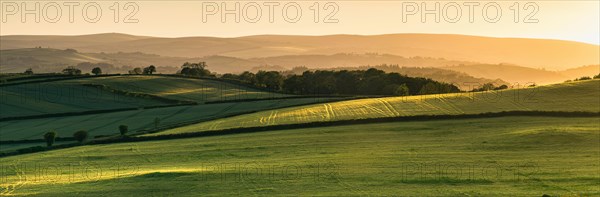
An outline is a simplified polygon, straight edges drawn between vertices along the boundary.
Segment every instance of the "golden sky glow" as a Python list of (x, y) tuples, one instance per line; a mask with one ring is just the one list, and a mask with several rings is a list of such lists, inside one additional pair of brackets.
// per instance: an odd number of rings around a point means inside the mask
[[(69, 22), (69, 7), (62, 2), (55, 2), (61, 9), (61, 18), (56, 20), (56, 8), (47, 4), (51, 1), (40, 1), (40, 22), (35, 22), (35, 14), (25, 14), (25, 24), (22, 20), (23, 1), (2, 1), (2, 6), (0, 35), (21, 35), (25, 34), (46, 35), (72, 35), (114, 32), (141, 35), (168, 37), (201, 36), (232, 37), (262, 34), (318, 35), (335, 34), (361, 34), (366, 35), (400, 33), (421, 33), (460, 34), (503, 37), (545, 38), (577, 41), (596, 44), (600, 42), (599, 1), (534, 1), (532, 5), (525, 1), (330, 1), (299, 1), (293, 2), (257, 1), (255, 5), (261, 8), (261, 17), (257, 20), (256, 9), (247, 1), (136, 1), (135, 5), (118, 2), (119, 11), (118, 22), (113, 21), (115, 17), (114, 10), (116, 1), (96, 1), (102, 10), (102, 15), (95, 23), (86, 21), (82, 14), (87, 1), (73, 7), (73, 23)], [(490, 3), (497, 3), (502, 10), (502, 16), (495, 23), (486, 21), (483, 7)], [(426, 22), (421, 21), (421, 12), (424, 2), (427, 9), (434, 9), (436, 2), (440, 4), (440, 21), (436, 22), (432, 14), (426, 15)], [(239, 13), (240, 21), (236, 23), (234, 14), (225, 15), (226, 22), (220, 21), (224, 2), (228, 9), (234, 9), (236, 2), (240, 4)], [(302, 15), (297, 22), (292, 22), (296, 15), (295, 5), (289, 5), (286, 19), (283, 8), (289, 3), (300, 5)], [(404, 17), (403, 6), (416, 4), (420, 11)], [(449, 19), (456, 19), (456, 10), (451, 4), (460, 6), (462, 12), (460, 19), (453, 23)], [(469, 8), (465, 3), (479, 4), (473, 7), (473, 23), (469, 22)], [(130, 18), (133, 23), (124, 23), (126, 16), (132, 12), (134, 8), (138, 8), (137, 13)], [(487, 13), (488, 18), (495, 18), (495, 6), (489, 6)], [(534, 23), (524, 23), (525, 17), (537, 8), (538, 12), (530, 17)], [(95, 8), (91, 5), (88, 9), (88, 20), (96, 16)], [(25, 1), (28, 10), (34, 9), (36, 1)], [(519, 21), (515, 22), (515, 3), (519, 4)], [(215, 5), (221, 10), (212, 15), (208, 9)], [(318, 22), (315, 22), (315, 2), (319, 5)], [(325, 17), (337, 8), (337, 12), (329, 18), (328, 23), (324, 23)], [(272, 2), (273, 22), (269, 21), (269, 9)], [(15, 4), (19, 11), (13, 10)]]

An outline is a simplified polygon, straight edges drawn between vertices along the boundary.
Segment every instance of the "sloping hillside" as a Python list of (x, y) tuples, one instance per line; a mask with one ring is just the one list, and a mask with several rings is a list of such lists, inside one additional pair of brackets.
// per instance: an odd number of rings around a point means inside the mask
[(245, 127), (254, 127), (272, 125), (305, 123), (321, 121), (330, 121), (402, 116), (448, 114), (475, 114), (489, 112), (514, 111), (583, 111), (600, 112), (600, 104), (598, 100), (600, 93), (598, 89), (600, 85), (600, 80), (590, 80), (529, 88), (472, 93), (461, 93), (449, 94), (382, 98), (353, 100), (273, 110), (260, 112), (196, 124), (173, 129), (151, 135), (182, 133)]
[[(544, 194), (569, 196), (576, 192), (591, 196), (597, 195), (598, 152), (599, 141), (597, 118), (506, 117), (500, 118), (389, 123), (272, 131), (257, 133), (184, 139), (82, 146), (72, 148), (0, 158), (0, 169), (4, 169), (0, 187), (4, 195), (64, 196), (64, 191), (89, 196), (114, 196), (149, 195), (168, 196), (172, 195), (195, 196), (199, 194), (213, 196), (286, 196), (290, 195), (311, 196), (316, 193), (326, 196), (395, 196), (399, 194), (414, 196), (537, 196)], [(49, 169), (41, 177), (40, 169)]]
[(173, 77), (159, 76), (115, 76), (110, 77), (83, 79), (69, 81), (66, 83), (83, 84), (88, 84), (103, 85), (112, 88), (129, 92), (137, 92), (147, 94), (178, 100), (194, 101), (200, 103), (208, 101), (219, 101), (239, 99), (251, 99), (274, 98), (292, 96), (283, 94), (263, 91), (256, 89), (239, 85), (213, 80)]
[[(140, 37), (118, 34), (97, 34), (99, 35), (71, 36), (0, 36), (1, 49), (29, 48), (39, 46), (62, 49), (73, 48), (86, 52), (139, 52), (178, 57), (200, 57), (218, 55), (242, 58), (249, 58), (291, 55), (330, 55), (340, 53), (382, 53), (410, 57), (414, 56), (431, 57), (496, 64), (501, 63), (509, 63), (537, 68), (543, 67), (547, 69), (568, 69), (570, 65), (582, 65), (597, 64), (600, 56), (600, 48), (596, 45), (568, 41), (537, 39), (498, 38), (458, 35), (432, 34), (396, 34), (367, 36), (351, 35), (305, 36), (267, 35), (232, 38), (197, 37), (170, 38)], [(117, 36), (122, 39), (112, 39)]]
[(181, 102), (192, 103), (190, 102), (203, 103), (209, 101), (220, 101), (238, 99), (252, 99), (284, 97), (288, 95), (267, 92), (242, 86), (219, 81), (159, 76), (108, 76), (80, 79), (72, 79), (50, 82), (32, 83), (0, 87), (0, 106), (2, 110), (0, 117), (13, 117), (99, 110), (146, 107), (177, 104)]
[(561, 82), (569, 78), (557, 72), (525, 67), (515, 65), (501, 64), (475, 64), (473, 65), (461, 65), (445, 67), (443, 68), (446, 69), (466, 73), (473, 76), (486, 78), (493, 77), (502, 79), (508, 81), (512, 83), (525, 84), (544, 84)]

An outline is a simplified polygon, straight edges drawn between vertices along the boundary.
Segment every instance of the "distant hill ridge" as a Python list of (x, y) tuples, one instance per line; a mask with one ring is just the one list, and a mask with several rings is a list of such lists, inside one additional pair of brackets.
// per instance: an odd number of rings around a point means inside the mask
[(570, 41), (542, 39), (508, 38), (499, 38), (475, 36), (442, 34), (401, 34), (371, 35), (367, 36), (359, 35), (296, 36), (292, 35), (263, 35), (232, 38), (198, 37), (163, 38), (112, 33), (75, 36), (26, 36), (22, 35), (6, 36), (0, 36), (1, 49), (33, 48), (38, 46), (62, 49), (75, 48), (83, 52), (139, 52), (177, 57), (200, 57), (217, 55), (240, 58), (258, 58), (289, 55), (329, 55), (341, 53), (378, 53), (409, 57), (417, 56), (443, 58), (464, 61), (469, 61), (493, 64), (507, 63), (536, 68), (544, 68), (552, 70), (562, 70), (571, 68), (575, 65), (596, 65), (600, 57), (600, 47), (596, 45)]
[[(157, 65), (159, 73), (169, 74), (177, 72), (184, 62), (207, 62), (211, 71), (219, 73), (240, 73), (244, 71), (273, 70), (289, 70), (301, 66), (311, 70), (322, 69), (366, 69), (380, 65), (398, 65), (397, 67), (379, 68), (391, 72), (396, 72), (410, 76), (431, 78), (438, 81), (457, 84), (467, 83), (495, 83), (499, 84), (512, 83), (529, 83), (544, 84), (555, 83), (584, 76), (592, 76), (600, 73), (600, 65), (591, 65), (573, 68), (562, 71), (552, 71), (525, 67), (509, 64), (486, 64), (475, 62), (451, 60), (441, 58), (421, 57), (405, 57), (387, 54), (366, 53), (368, 54), (344, 53), (329, 55), (293, 55), (246, 59), (226, 56), (208, 56), (200, 58), (172, 57), (136, 52), (128, 53), (119, 52), (113, 53), (83, 53), (74, 49), (28, 48), (20, 49), (0, 50), (0, 73), (20, 73), (31, 67), (36, 73), (59, 72), (67, 66), (78, 66), (85, 73), (90, 72), (93, 66), (101, 66), (104, 73), (125, 73), (135, 67), (145, 67), (149, 65)], [(81, 62), (88, 62), (101, 65), (86, 64), (82, 66)]]

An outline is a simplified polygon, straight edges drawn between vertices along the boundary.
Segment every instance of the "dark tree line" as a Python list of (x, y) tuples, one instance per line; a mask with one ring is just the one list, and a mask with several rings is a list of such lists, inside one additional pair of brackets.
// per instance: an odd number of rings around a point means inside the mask
[(179, 73), (179, 74), (187, 76), (200, 77), (214, 77), (214, 75), (207, 69), (206, 68), (207, 66), (205, 62), (193, 63), (192, 63), (187, 62), (182, 65), (182, 69)]
[(396, 73), (386, 73), (381, 70), (372, 68), (367, 70), (350, 71), (346, 70), (338, 71), (306, 71), (300, 75), (284, 75), (276, 71), (260, 71), (256, 73), (245, 72), (239, 75), (233, 74), (226, 74), (221, 77), (225, 79), (234, 79), (257, 86), (266, 88), (277, 91), (282, 91), (295, 94), (328, 94), (351, 95), (406, 95), (429, 94), (459, 92), (459, 88), (451, 84), (443, 83), (424, 78), (416, 78), (410, 77)]

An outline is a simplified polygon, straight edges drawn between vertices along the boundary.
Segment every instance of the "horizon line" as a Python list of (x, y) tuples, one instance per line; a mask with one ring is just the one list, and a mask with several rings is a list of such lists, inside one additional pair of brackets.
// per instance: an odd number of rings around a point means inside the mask
[(346, 34), (342, 33), (338, 34), (255, 34), (239, 36), (226, 36), (204, 35), (175, 36), (142, 35), (138, 34), (134, 34), (117, 32), (103, 32), (101, 33), (79, 34), (8, 34), (6, 35), (0, 34), (0, 37), (13, 36), (89, 36), (96, 35), (115, 34), (119, 34), (123, 35), (143, 37), (154, 38), (167, 38), (171, 39), (186, 38), (225, 38), (223, 39), (232, 38), (240, 38), (260, 36), (298, 36), (313, 37), (336, 36), (374, 36), (397, 35), (437, 35), (460, 36), (479, 37), (486, 38), (509, 39), (524, 39), (539, 40), (558, 41), (573, 42), (592, 45), (600, 46), (600, 42), (596, 43), (576, 40), (568, 40), (555, 38), (525, 37), (508, 37), (488, 36), (482, 35), (464, 34), (442, 33), (394, 33), (372, 34)]

